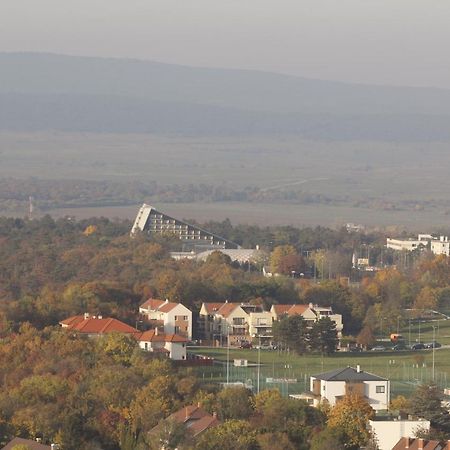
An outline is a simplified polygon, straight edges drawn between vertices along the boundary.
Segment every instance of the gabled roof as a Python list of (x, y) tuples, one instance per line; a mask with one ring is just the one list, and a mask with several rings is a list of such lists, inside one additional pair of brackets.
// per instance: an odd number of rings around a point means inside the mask
[(82, 315), (76, 315), (78, 316), (73, 316), (63, 320), (60, 322), (59, 322), (61, 326), (66, 327), (70, 327), (75, 325), (80, 322), (84, 320), (84, 316)]
[(421, 439), (416, 438), (402, 437), (392, 449), (393, 450), (417, 450), (421, 449), (426, 450), (450, 450), (450, 441), (441, 441)]
[(141, 305), (140, 304), (140, 308), (152, 310), (157, 310), (161, 305), (165, 303), (163, 300), (156, 299), (152, 298), (150, 298), (146, 301)]
[(217, 303), (203, 303), (204, 306), (206, 311), (208, 314), (212, 314), (217, 313), (220, 308), (226, 303), (222, 302), (219, 302), (221, 303), (215, 302)]
[(306, 310), (310, 309), (310, 305), (296, 304), (279, 304), (277, 305), (273, 305), (273, 308), (276, 314), (279, 315), (285, 314), (290, 315), (294, 315), (298, 314), (299, 315), (303, 314)]
[(219, 314), (221, 315), (225, 318), (227, 318), (236, 308), (241, 306), (241, 304), (237, 303), (231, 303), (227, 302), (223, 304), (217, 312), (217, 314)]
[(0, 450), (10, 450), (16, 446), (22, 445), (25, 446), (31, 450), (51, 450), (51, 446), (42, 444), (38, 442), (31, 440), (16, 437), (12, 440), (5, 446)]
[(209, 428), (215, 427), (221, 423), (217, 417), (215, 416), (208, 415), (203, 417), (198, 420), (194, 421), (189, 425), (188, 424), (188, 429), (192, 432), (194, 437)]
[[(94, 316), (85, 318), (84, 316), (77, 316), (81, 320), (72, 318), (70, 325), (65, 324), (68, 330), (89, 334), (104, 334), (116, 332), (119, 333), (130, 333), (135, 334), (140, 332), (138, 330), (114, 318), (99, 318)], [(64, 321), (60, 322), (62, 326), (65, 321)]]
[(378, 376), (361, 370), (358, 373), (358, 370), (351, 367), (337, 369), (316, 375), (313, 375), (314, 378), (326, 381), (389, 381), (386, 379)]
[(175, 334), (166, 334), (163, 332), (157, 332), (154, 330), (149, 330), (144, 332), (137, 336), (137, 339), (142, 342), (167, 342), (184, 343), (189, 341), (185, 337)]
[(146, 309), (152, 311), (160, 311), (166, 313), (170, 311), (174, 308), (180, 304), (181, 303), (170, 302), (167, 300), (164, 301), (162, 300), (150, 298), (139, 307), (142, 309)]

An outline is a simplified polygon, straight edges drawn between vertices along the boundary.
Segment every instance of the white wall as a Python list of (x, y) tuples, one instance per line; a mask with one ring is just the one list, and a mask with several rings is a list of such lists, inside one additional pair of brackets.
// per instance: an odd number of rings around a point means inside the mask
[(186, 358), (186, 347), (185, 343), (179, 343), (167, 342), (165, 346), (166, 349), (169, 350), (170, 354), (170, 358), (174, 360), (185, 360)]
[[(345, 381), (323, 381), (323, 379), (321, 383), (321, 387), (322, 397), (326, 398), (332, 406), (336, 404), (336, 396), (340, 396), (345, 395)], [(324, 388), (325, 385), (325, 390)]]
[(413, 437), (417, 428), (424, 428), (429, 430), (430, 426), (430, 422), (426, 420), (411, 421), (401, 420), (394, 421), (369, 421), (371, 427), (377, 439), (380, 450), (391, 450), (400, 439), (404, 437)]
[[(390, 385), (389, 381), (365, 381), (365, 394), (369, 401), (370, 406), (375, 410), (384, 410), (388, 409), (389, 404), (390, 400)], [(384, 386), (385, 389), (385, 393), (376, 393), (376, 386)]]

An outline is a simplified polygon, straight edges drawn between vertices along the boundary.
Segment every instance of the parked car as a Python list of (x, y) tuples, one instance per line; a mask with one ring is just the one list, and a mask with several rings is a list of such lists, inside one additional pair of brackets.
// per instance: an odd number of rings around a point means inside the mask
[(403, 344), (398, 344), (392, 347), (394, 348), (391, 348), (395, 351), (402, 351), (406, 350), (406, 346)]
[(422, 350), (426, 348), (424, 344), (422, 343), (416, 343), (412, 345), (411, 346), (411, 350)]
[(435, 341), (436, 342), (426, 343), (425, 346), (427, 349), (437, 348), (441, 348), (439, 347), (443, 346), (439, 343)]
[(252, 343), (250, 342), (244, 341), (243, 340), (240, 344), (239, 348), (244, 349), (251, 349), (252, 347)]
[(376, 351), (381, 352), (379, 351), (384, 351), (386, 350), (385, 347), (381, 346), (376, 346), (372, 348), (371, 351)]

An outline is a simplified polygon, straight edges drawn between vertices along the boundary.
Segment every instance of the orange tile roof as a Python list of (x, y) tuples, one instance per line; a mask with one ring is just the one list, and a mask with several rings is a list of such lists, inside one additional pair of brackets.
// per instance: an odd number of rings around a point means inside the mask
[(215, 416), (207, 415), (197, 420), (193, 421), (191, 425), (187, 427), (192, 432), (194, 437), (209, 428), (217, 426), (221, 423), (217, 417)]
[(142, 333), (137, 337), (139, 341), (146, 342), (178, 342), (182, 343), (184, 342), (188, 342), (188, 340), (182, 336), (175, 334), (166, 334), (163, 332), (159, 332), (156, 334), (155, 330), (149, 330)]
[(273, 305), (273, 308), (276, 314), (278, 315), (286, 313), (292, 306), (293, 305), (278, 304), (277, 305)]
[(60, 322), (61, 324), (67, 320), (74, 319), (67, 327), (70, 330), (88, 334), (103, 334), (115, 332), (122, 333), (130, 333), (135, 334), (140, 332), (134, 328), (114, 318), (99, 318), (92, 316), (93, 317), (84, 318), (84, 316), (76, 316), (82, 320), (70, 318), (65, 321)]
[(238, 307), (241, 306), (239, 303), (224, 303), (221, 308), (217, 311), (217, 314), (219, 314), (226, 318)]
[(225, 303), (223, 302), (219, 302), (221, 303), (204, 303), (205, 308), (207, 313), (209, 314), (216, 313)]
[(178, 306), (178, 304), (173, 302), (165, 302), (164, 304), (159, 307), (159, 311), (166, 313), (170, 311), (177, 306)]
[(273, 305), (273, 307), (277, 315), (286, 314), (290, 315), (303, 314), (308, 308), (309, 310), (309, 305), (293, 304), (279, 304), (277, 305)]
[(78, 316), (73, 316), (63, 320), (58, 323), (61, 325), (67, 327), (73, 326), (80, 322), (84, 320), (84, 315), (76, 315)]
[(150, 298), (146, 301), (141, 305), (140, 304), (140, 308), (143, 308), (153, 310), (158, 310), (158, 309), (161, 305), (165, 303), (163, 300), (156, 299), (152, 298)]

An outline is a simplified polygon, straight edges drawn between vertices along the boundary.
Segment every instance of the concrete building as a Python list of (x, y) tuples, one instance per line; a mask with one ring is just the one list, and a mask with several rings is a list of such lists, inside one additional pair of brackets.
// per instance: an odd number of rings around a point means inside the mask
[(273, 321), (273, 317), (271, 312), (250, 312), (248, 320), (249, 328), (249, 334), (253, 340), (259, 339), (262, 345), (269, 344), (271, 343), (273, 337), (272, 328)]
[(317, 407), (322, 401), (327, 400), (332, 407), (346, 395), (353, 394), (361, 395), (375, 411), (382, 410), (387, 410), (390, 402), (390, 384), (389, 380), (361, 370), (360, 365), (355, 368), (349, 367), (342, 369), (338, 369), (316, 375), (310, 377), (310, 391), (294, 397), (307, 400), (310, 405)]
[(413, 436), (416, 434), (417, 430), (421, 429), (429, 431), (430, 427), (430, 421), (423, 419), (419, 419), (385, 418), (381, 417), (369, 421), (369, 425), (377, 440), (378, 446), (380, 450), (392, 450), (399, 440)]
[(186, 337), (190, 340), (192, 339), (192, 312), (186, 307), (180, 303), (166, 301), (150, 298), (139, 307), (139, 313), (148, 320), (153, 328), (158, 328), (162, 331), (169, 334), (177, 334)]
[(433, 254), (438, 255), (443, 255), (450, 256), (450, 242), (448, 237), (446, 236), (440, 236), (439, 239), (435, 239), (431, 241), (431, 250)]
[(178, 236), (183, 243), (183, 251), (190, 250), (201, 251), (211, 249), (224, 248), (230, 248), (235, 249), (239, 247), (237, 244), (207, 231), (178, 219), (172, 217), (157, 210), (150, 205), (144, 204), (139, 210), (131, 230), (131, 236), (138, 232), (145, 232), (159, 234), (172, 234)]

